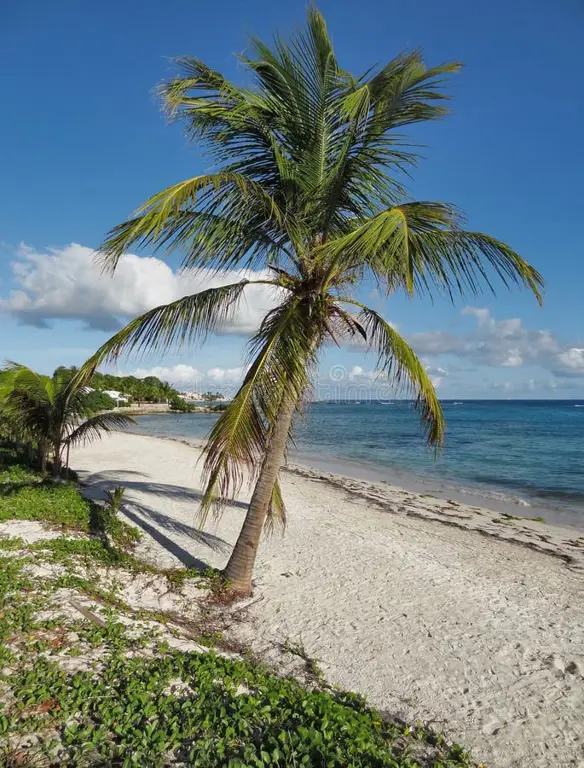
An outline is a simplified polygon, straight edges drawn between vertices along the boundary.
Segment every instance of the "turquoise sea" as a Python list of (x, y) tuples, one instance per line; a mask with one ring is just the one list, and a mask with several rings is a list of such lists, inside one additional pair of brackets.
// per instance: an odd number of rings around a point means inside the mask
[[(584, 401), (500, 401), (443, 401), (447, 425), (445, 446), (436, 459), (427, 448), (415, 410), (409, 401), (389, 400), (366, 402), (320, 402), (308, 405), (296, 431), (296, 443), (291, 458), (302, 463), (359, 478), (385, 481), (408, 488), (527, 516), (542, 515), (551, 521), (584, 527)], [(146, 433), (186, 438), (205, 436), (217, 416), (210, 414), (139, 416), (139, 430)]]

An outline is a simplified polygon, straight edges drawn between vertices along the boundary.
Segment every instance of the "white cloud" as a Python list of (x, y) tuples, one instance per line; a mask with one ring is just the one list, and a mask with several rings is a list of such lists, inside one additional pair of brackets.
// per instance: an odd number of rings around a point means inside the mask
[(196, 390), (211, 386), (219, 387), (230, 391), (241, 384), (247, 368), (241, 367), (227, 368), (215, 367), (203, 372), (191, 365), (183, 364), (177, 364), (172, 366), (156, 366), (148, 368), (141, 367), (119, 375), (132, 376), (143, 378), (150, 376), (155, 376), (162, 380), (166, 381), (179, 388), (187, 386)]
[(349, 380), (353, 381), (357, 381), (366, 382), (373, 381), (379, 377), (383, 375), (380, 371), (374, 370), (367, 371), (360, 366), (354, 365), (348, 372), (347, 376)]
[(558, 361), (565, 369), (565, 373), (574, 374), (584, 374), (584, 348), (577, 348), (573, 347), (561, 352), (558, 356)]
[(223, 384), (227, 385), (238, 384), (242, 381), (246, 371), (245, 367), (238, 367), (226, 369), (218, 367), (208, 370), (206, 375), (209, 380), (219, 384)]
[(435, 366), (430, 364), (425, 364), (425, 368), (427, 373), (431, 375), (448, 376), (448, 371), (444, 368), (439, 366)]
[(519, 348), (513, 348), (509, 350), (505, 359), (501, 360), (501, 365), (504, 367), (519, 367), (523, 365), (523, 358), (521, 352)]
[(461, 337), (451, 333), (443, 331), (432, 331), (412, 334), (407, 339), (418, 355), (427, 355), (458, 354), (465, 351), (465, 340)]
[(502, 382), (491, 382), (490, 389), (497, 391), (501, 391), (507, 393), (514, 391), (516, 387), (513, 382), (507, 381)]
[(479, 308), (469, 306), (462, 308), (461, 313), (463, 315), (472, 315), (476, 317), (480, 325), (484, 325), (489, 321), (490, 317), (490, 313), (488, 308)]
[[(342, 388), (353, 388), (357, 387), (371, 391), (373, 395), (379, 390), (387, 391), (389, 387), (393, 393), (396, 389), (393, 382), (384, 372), (378, 369), (365, 370), (362, 366), (356, 365), (347, 370), (342, 366), (335, 365), (330, 369), (328, 378), (321, 378), (320, 386), (326, 385), (332, 382)], [(444, 368), (427, 364), (425, 367), (435, 387), (439, 387), (444, 378), (448, 376), (448, 371)], [(357, 390), (353, 389), (355, 396), (359, 396)]]
[[(14, 281), (18, 287), (6, 297), (0, 297), (0, 312), (10, 313), (23, 323), (43, 327), (52, 319), (78, 319), (88, 328), (109, 331), (119, 328), (121, 323), (150, 309), (204, 289), (236, 282), (244, 277), (256, 279), (265, 277), (265, 273), (228, 270), (217, 272), (206, 269), (193, 272), (175, 272), (160, 259), (127, 254), (121, 259), (114, 275), (103, 275), (94, 262), (95, 250), (74, 243), (61, 248), (55, 248), (39, 251), (23, 244), (18, 247), (12, 267)], [(267, 286), (249, 286), (235, 316), (223, 332), (248, 334), (257, 328), (265, 312), (275, 304), (274, 290)]]
[(487, 308), (464, 307), (460, 313), (476, 318), (477, 324), (475, 329), (469, 333), (458, 335), (441, 331), (414, 334), (409, 337), (409, 341), (418, 354), (429, 356), (452, 355), (472, 360), (473, 362), (494, 367), (516, 368), (528, 365), (541, 366), (558, 377), (571, 376), (584, 376), (584, 349), (563, 344), (551, 330), (534, 330), (525, 327), (520, 318), (513, 318), (498, 320), (492, 317)]
[(119, 374), (125, 376), (134, 376), (141, 379), (151, 376), (155, 376), (163, 381), (167, 381), (174, 385), (195, 384), (202, 380), (202, 373), (197, 369), (192, 366), (184, 364), (179, 364), (172, 366), (156, 366), (149, 368), (138, 368), (134, 370)]

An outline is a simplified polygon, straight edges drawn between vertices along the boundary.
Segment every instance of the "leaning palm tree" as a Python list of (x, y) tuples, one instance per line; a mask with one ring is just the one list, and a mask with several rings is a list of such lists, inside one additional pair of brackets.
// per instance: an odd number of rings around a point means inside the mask
[(179, 58), (180, 75), (161, 86), (160, 93), (171, 118), (185, 122), (188, 137), (205, 145), (216, 168), (210, 172), (187, 179), (150, 197), (132, 218), (111, 230), (101, 249), (104, 268), (114, 271), (123, 253), (132, 245), (183, 251), (183, 268), (264, 269), (262, 280), (245, 279), (185, 297), (139, 316), (101, 347), (85, 368), (86, 372), (124, 352), (158, 350), (203, 339), (229, 321), (251, 282), (271, 286), (275, 304), (250, 342), (250, 366), (239, 391), (213, 427), (206, 445), (204, 469), (206, 490), (202, 506), (202, 521), (213, 506), (217, 512), (238, 492), (246, 473), (255, 485), (243, 527), (225, 571), (235, 590), (248, 593), (262, 529), (285, 517), (278, 479), (295, 415), (309, 391), (320, 353), (326, 345), (353, 338), (377, 353), (379, 370), (413, 394), (431, 445), (442, 442), (444, 424), (440, 405), (426, 371), (408, 344), (382, 316), (358, 300), (355, 292), (363, 280), (370, 277), (389, 294), (400, 289), (410, 294), (435, 292), (451, 297), (490, 286), (492, 276), (529, 287), (540, 300), (541, 276), (508, 246), (490, 236), (464, 229), (462, 217), (451, 204), (409, 201), (401, 181), (418, 160), (401, 131), (410, 125), (444, 116), (444, 79), (459, 69), (458, 63), (426, 68), (419, 52), (401, 54), (379, 69), (355, 77), (340, 67), (321, 14), (311, 8), (306, 29), (287, 42), (277, 37), (271, 47), (254, 38), (241, 63), (249, 75), (249, 87), (237, 86), (196, 58)]
[(93, 414), (88, 404), (85, 389), (69, 371), (58, 369), (52, 377), (40, 375), (24, 365), (9, 363), (0, 373), (0, 391), (3, 395), (2, 404), (2, 415), (13, 434), (22, 436), (36, 445), (40, 470), (45, 472), (47, 459), (51, 460), (53, 476), (60, 477), (64, 455), (68, 457), (70, 447), (97, 439), (101, 436), (102, 432), (125, 427), (134, 422), (130, 417), (115, 413)]

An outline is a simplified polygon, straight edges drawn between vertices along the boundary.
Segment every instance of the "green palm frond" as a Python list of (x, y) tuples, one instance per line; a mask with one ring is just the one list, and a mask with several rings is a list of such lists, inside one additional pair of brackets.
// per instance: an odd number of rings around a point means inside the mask
[(2, 375), (7, 377), (12, 391), (16, 391), (25, 395), (30, 401), (41, 405), (50, 404), (54, 397), (54, 388), (53, 383), (50, 377), (39, 374), (28, 367), (14, 362), (8, 362), (2, 371)]
[(344, 297), (339, 300), (359, 306), (358, 321), (367, 333), (368, 347), (378, 354), (378, 367), (393, 383), (414, 395), (416, 399), (416, 405), (420, 410), (422, 423), (428, 435), (428, 443), (439, 447), (442, 443), (444, 435), (444, 419), (441, 406), (433, 385), (423, 365), (413, 350), (405, 340), (385, 319), (372, 309), (357, 301)]
[(445, 78), (461, 69), (459, 63), (450, 63), (434, 68), (426, 68), (419, 51), (399, 55), (375, 74), (367, 74), (352, 82), (343, 95), (340, 105), (340, 113), (344, 119), (344, 130), (335, 132), (335, 162), (331, 163), (325, 196), (324, 231), (347, 231), (347, 224), (353, 216), (373, 215), (378, 208), (398, 204), (406, 195), (401, 176), (409, 174), (409, 169), (417, 164), (418, 156), (405, 136), (396, 131), (404, 126), (441, 117), (448, 112), (442, 102), (447, 99), (443, 89)]
[(2, 377), (5, 383), (5, 394), (3, 404), (3, 409), (5, 416), (14, 427), (18, 431), (32, 435), (36, 439), (42, 440), (44, 436), (50, 434), (53, 428), (54, 416), (55, 390), (54, 385), (50, 377), (44, 376), (23, 365), (11, 362), (6, 365), (2, 372)]
[(114, 271), (123, 253), (133, 245), (186, 250), (183, 266), (192, 268), (210, 265), (220, 268), (245, 261), (247, 266), (251, 265), (256, 251), (262, 256), (267, 252), (276, 256), (281, 247), (278, 241), (282, 234), (283, 213), (275, 200), (263, 185), (240, 173), (225, 170), (212, 174), (206, 174), (188, 179), (165, 189), (149, 198), (137, 211), (135, 217), (114, 228), (101, 246), (99, 259), (106, 270)]
[(134, 419), (129, 416), (117, 413), (103, 413), (88, 418), (76, 427), (64, 438), (63, 445), (69, 445), (73, 446), (90, 443), (102, 438), (102, 433), (126, 428), (130, 425), (136, 423)]
[(76, 378), (77, 383), (86, 379), (104, 362), (115, 361), (123, 353), (144, 353), (164, 350), (173, 346), (179, 347), (185, 344), (191, 345), (203, 340), (211, 333), (230, 321), (236, 311), (246, 286), (253, 284), (264, 284), (275, 285), (270, 281), (256, 281), (242, 280), (236, 283), (209, 289), (179, 299), (169, 304), (156, 307), (133, 320), (101, 346), (96, 352), (81, 368)]
[(243, 482), (245, 469), (251, 481), (257, 476), (273, 423), (284, 399), (295, 403), (300, 401), (308, 387), (315, 355), (315, 344), (320, 330), (312, 321), (305, 303), (296, 297), (292, 297), (269, 314), (251, 342), (250, 351), (254, 359), (239, 390), (228, 407), (221, 415), (211, 430), (205, 449), (204, 474), (206, 489), (201, 508), (202, 525), (212, 507), (218, 514), (225, 503), (236, 495)]
[(4, 367), (0, 371), (0, 399), (8, 395), (13, 388), (15, 380), (19, 374), (25, 367), (12, 361), (6, 361)]
[(285, 504), (283, 498), (279, 478), (274, 486), (264, 525), (264, 530), (267, 535), (271, 536), (278, 532), (284, 533), (287, 523), (287, 516)]
[(460, 215), (454, 207), (443, 203), (415, 202), (393, 207), (356, 226), (352, 232), (329, 241), (318, 249), (318, 257), (328, 271), (330, 281), (346, 271), (370, 268), (389, 290), (404, 288), (410, 295), (416, 288), (421, 292), (429, 292), (433, 286), (446, 291), (451, 297), (454, 293), (477, 292), (483, 283), (492, 289), (487, 266), (508, 286), (510, 282), (521, 283), (532, 291), (540, 303), (543, 280), (540, 274), (507, 245), (496, 239), (481, 233), (465, 231), (459, 228)]

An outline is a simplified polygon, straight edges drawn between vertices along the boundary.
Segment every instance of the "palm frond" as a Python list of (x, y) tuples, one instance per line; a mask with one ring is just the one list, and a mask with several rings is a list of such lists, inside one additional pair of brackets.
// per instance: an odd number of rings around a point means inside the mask
[(281, 490), (279, 479), (275, 483), (264, 524), (264, 531), (269, 537), (278, 532), (284, 533), (287, 525), (287, 516), (286, 509)]
[(182, 266), (191, 268), (212, 265), (222, 269), (233, 263), (253, 264), (254, 251), (264, 254), (266, 250), (275, 256), (280, 248), (277, 235), (282, 234), (283, 214), (276, 201), (262, 185), (240, 173), (225, 170), (212, 174), (206, 174), (185, 180), (151, 196), (136, 212), (136, 216), (113, 229), (100, 247), (98, 259), (105, 270), (114, 271), (123, 253), (132, 245), (153, 246), (156, 250), (164, 247), (168, 250), (180, 248), (187, 252)]
[(357, 301), (343, 296), (340, 300), (359, 306), (358, 320), (366, 332), (369, 348), (378, 353), (378, 368), (389, 377), (392, 383), (415, 395), (415, 406), (420, 409), (422, 424), (427, 433), (428, 444), (438, 446), (442, 445), (445, 424), (442, 409), (431, 380), (418, 357), (403, 337), (380, 315), (372, 309)]
[[(205, 449), (204, 474), (206, 489), (201, 508), (201, 526), (212, 507), (218, 515), (227, 500), (234, 498), (243, 483), (245, 469), (251, 481), (257, 476), (263, 454), (268, 442), (270, 431), (284, 399), (296, 403), (300, 401), (308, 386), (316, 353), (315, 344), (320, 334), (318, 326), (311, 317), (306, 302), (293, 295), (287, 301), (268, 314), (258, 332), (251, 341), (250, 350), (253, 360), (240, 389), (212, 428)], [(274, 498), (273, 503), (278, 507), (278, 499)]]
[(44, 405), (51, 402), (54, 394), (54, 390), (50, 377), (39, 374), (26, 366), (10, 361), (1, 372), (5, 382), (12, 391), (17, 391), (28, 398), (29, 401), (37, 404)]
[(115, 413), (103, 413), (91, 417), (80, 424), (68, 435), (63, 439), (63, 445), (69, 445), (73, 446), (90, 443), (95, 441), (101, 439), (103, 432), (108, 432), (123, 429), (137, 422), (131, 417), (123, 414)]
[(204, 339), (230, 320), (236, 311), (246, 286), (271, 281), (255, 281), (243, 280), (232, 284), (208, 289), (179, 299), (169, 304), (156, 307), (133, 320), (101, 346), (96, 352), (81, 368), (76, 377), (76, 382), (85, 381), (103, 362), (114, 361), (123, 353), (161, 351), (173, 346), (191, 345)]
[(34, 440), (41, 441), (54, 430), (54, 404), (55, 388), (51, 379), (35, 372), (26, 366), (11, 362), (3, 369), (2, 376), (4, 380), (4, 390), (3, 409), (4, 415), (12, 424), (15, 431), (31, 435)]
[(432, 202), (404, 203), (382, 212), (363, 223), (356, 225), (352, 232), (328, 241), (318, 249), (318, 258), (327, 266), (331, 278), (348, 270), (368, 268), (379, 278), (388, 291), (402, 286), (410, 295), (416, 290), (428, 293), (433, 285), (451, 296), (455, 293), (477, 293), (483, 284), (492, 289), (487, 266), (508, 286), (512, 282), (522, 284), (533, 292), (540, 303), (543, 280), (540, 274), (507, 245), (496, 239), (481, 233), (465, 231), (459, 227), (461, 220), (459, 212), (452, 205)]

